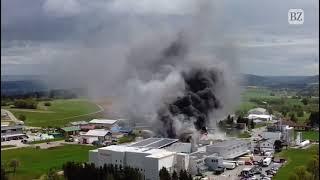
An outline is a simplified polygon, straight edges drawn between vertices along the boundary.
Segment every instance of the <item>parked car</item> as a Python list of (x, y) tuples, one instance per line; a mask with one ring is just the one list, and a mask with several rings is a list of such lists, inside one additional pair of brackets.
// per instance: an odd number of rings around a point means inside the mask
[(269, 177), (265, 177), (261, 178), (261, 180), (271, 180), (271, 178)]
[(268, 170), (266, 171), (267, 175), (275, 175), (276, 172), (272, 170)]

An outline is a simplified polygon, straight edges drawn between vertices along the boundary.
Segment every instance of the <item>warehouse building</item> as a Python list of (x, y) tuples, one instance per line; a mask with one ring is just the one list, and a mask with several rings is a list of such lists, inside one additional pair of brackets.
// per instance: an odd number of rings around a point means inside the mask
[(116, 165), (129, 166), (134, 168), (138, 168), (143, 175), (144, 175), (143, 179), (150, 180), (159, 180), (159, 170), (163, 167), (167, 168), (171, 172), (175, 169), (180, 169), (186, 167), (187, 156), (182, 153), (178, 153), (162, 149), (163, 148), (177, 142), (177, 139), (157, 138), (149, 138), (133, 144), (129, 145), (113, 145), (89, 151), (89, 162), (94, 163), (96, 167), (102, 166), (105, 164), (112, 164)]
[(1, 141), (5, 141), (9, 140), (20, 139), (27, 136), (23, 132), (24, 125), (14, 125), (2, 123), (1, 126)]
[(117, 124), (118, 120), (102, 119), (94, 119), (90, 121), (89, 122), (90, 125), (95, 125), (96, 128), (100, 128), (111, 129), (112, 127), (113, 126)]
[(206, 147), (206, 151), (208, 154), (212, 154), (216, 153), (220, 156), (221, 156), (225, 159), (233, 159), (245, 154), (249, 153), (252, 149), (252, 147), (251, 142), (244, 140), (227, 140), (229, 141), (224, 141), (215, 143), (211, 145), (207, 145)]

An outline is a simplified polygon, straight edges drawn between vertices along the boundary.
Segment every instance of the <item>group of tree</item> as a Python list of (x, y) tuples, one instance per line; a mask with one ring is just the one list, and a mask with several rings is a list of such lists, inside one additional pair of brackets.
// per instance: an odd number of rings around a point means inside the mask
[(311, 112), (311, 113), (308, 120), (308, 124), (313, 127), (319, 127), (319, 111), (313, 111), (315, 112)]
[(23, 114), (19, 114), (18, 117), (19, 120), (24, 121), (26, 120), (26, 116)]
[(15, 100), (14, 103), (14, 107), (16, 108), (31, 109), (36, 109), (38, 104), (38, 102), (33, 99), (17, 99), (19, 100)]
[(291, 121), (296, 122), (297, 122), (297, 119), (294, 112), (291, 112), (289, 115)]
[(80, 95), (85, 95), (85, 94), (84, 90), (80, 89), (52, 89), (54, 90), (42, 91), (33, 92), (14, 94), (1, 94), (1, 105), (9, 105), (10, 103), (11, 102), (17, 99), (35, 99), (45, 101), (45, 100), (58, 99), (69, 99), (76, 98)]
[(250, 129), (254, 129), (255, 125), (254, 121), (253, 120), (249, 120), (249, 119), (242, 116), (238, 116), (237, 121), (235, 122), (240, 123), (245, 123), (247, 127), (252, 128)]
[(104, 179), (111, 180), (142, 180), (143, 178), (142, 174), (140, 173), (139, 169), (130, 167), (125, 167), (109, 164), (111, 165), (105, 165), (102, 167), (97, 167), (96, 168), (94, 164), (75, 162), (68, 162), (63, 165), (63, 167), (64, 177), (69, 180), (85, 180), (89, 179), (96, 180), (106, 180)]
[(275, 152), (281, 152), (282, 148), (283, 144), (282, 146), (282, 141), (281, 140), (277, 140), (274, 142), (274, 146)]
[(228, 115), (226, 119), (226, 123), (229, 124), (233, 124), (234, 122), (234, 118), (229, 115)]
[(190, 173), (189, 174), (186, 170), (182, 170), (179, 172), (179, 176), (178, 174), (175, 170), (171, 175), (168, 171), (164, 166), (159, 172), (159, 174), (160, 180), (192, 180), (192, 177)]

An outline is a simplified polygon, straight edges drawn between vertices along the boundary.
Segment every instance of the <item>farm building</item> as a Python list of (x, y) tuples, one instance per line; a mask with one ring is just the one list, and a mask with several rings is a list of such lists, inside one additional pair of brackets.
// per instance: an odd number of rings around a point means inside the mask
[(86, 144), (90, 144), (95, 141), (99, 141), (100, 143), (104, 142), (102, 141), (111, 140), (112, 134), (110, 131), (103, 129), (93, 129), (95, 130), (90, 130), (84, 134), (81, 135), (82, 143)]
[(62, 128), (61, 129), (65, 136), (74, 135), (80, 134), (79, 133), (80, 129), (81, 130), (79, 126), (71, 126)]
[(96, 128), (101, 128), (112, 129), (110, 128), (117, 124), (118, 120), (102, 119), (94, 119), (90, 121), (89, 122), (90, 125), (95, 125)]

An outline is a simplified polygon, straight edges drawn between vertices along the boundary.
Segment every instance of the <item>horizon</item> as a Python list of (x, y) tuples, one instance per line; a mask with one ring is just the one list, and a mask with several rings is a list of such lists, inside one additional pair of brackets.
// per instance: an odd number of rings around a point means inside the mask
[[(90, 1), (90, 7), (86, 2), (73, 0), (68, 3), (61, 1), (39, 0), (31, 1), (11, 0), (2, 2), (1, 11), (2, 26), (1, 69), (3, 74), (33, 74), (37, 71), (47, 72), (62, 59), (68, 61), (71, 54), (81, 51), (105, 49), (112, 51), (115, 45), (120, 51), (126, 48), (125, 44), (130, 44), (130, 49), (146, 37), (158, 32), (169, 33), (186, 27), (193, 16), (193, 0), (184, 1), (176, 0), (169, 3), (165, 2), (157, 2), (156, 6), (144, 1), (133, 3), (108, 1), (103, 3), (99, 1)], [(209, 36), (214, 42), (219, 41), (220, 36), (227, 37), (222, 43), (231, 44), (234, 48), (230, 58), (234, 61), (237, 71), (247, 74), (281, 76), (285, 75), (294, 76), (312, 75), (319, 73), (319, 55), (318, 51), (319, 43), (319, 16), (315, 14), (318, 10), (318, 1), (281, 1), (255, 2), (248, 0), (237, 2), (227, 1), (216, 3), (219, 10), (219, 18), (210, 17), (205, 20), (212, 23), (205, 28), (215, 28)], [(303, 9), (305, 13), (305, 22), (301, 25), (289, 25), (287, 21), (288, 8), (298, 7)], [(201, 42), (201, 56), (208, 56), (216, 45), (208, 40)], [(211, 27), (218, 23), (220, 27)], [(265, 14), (269, 15), (268, 19), (265, 19)], [(100, 57), (90, 56), (96, 59)], [(105, 57), (110, 55), (106, 52)]]

